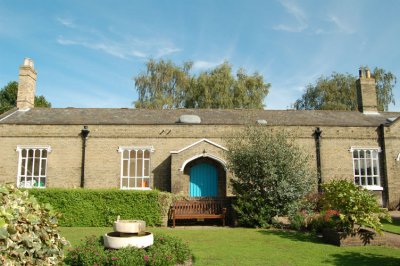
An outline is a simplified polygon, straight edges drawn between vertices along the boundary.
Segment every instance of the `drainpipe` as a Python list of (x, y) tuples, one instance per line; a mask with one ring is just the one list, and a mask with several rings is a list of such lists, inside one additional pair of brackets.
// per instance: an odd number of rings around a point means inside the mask
[(81, 174), (80, 187), (83, 188), (84, 188), (85, 178), (85, 166), (86, 148), (86, 142), (90, 131), (88, 128), (88, 126), (84, 126), (82, 130), (80, 135), (82, 139), (82, 153), (81, 170)]
[(321, 160), (320, 150), (321, 146), (321, 136), (322, 132), (318, 126), (314, 131), (314, 133), (313, 135), (315, 140), (316, 152), (317, 173), (318, 188), (318, 192), (322, 192), (322, 187), (321, 189), (322, 181)]
[(389, 192), (388, 190), (387, 169), (386, 151), (385, 146), (385, 139), (384, 124), (380, 124), (378, 132), (379, 139), (379, 143), (381, 148), (381, 158), (382, 164), (381, 162), (382, 176), (381, 180), (383, 184), (382, 202), (383, 206), (384, 207), (388, 207)]

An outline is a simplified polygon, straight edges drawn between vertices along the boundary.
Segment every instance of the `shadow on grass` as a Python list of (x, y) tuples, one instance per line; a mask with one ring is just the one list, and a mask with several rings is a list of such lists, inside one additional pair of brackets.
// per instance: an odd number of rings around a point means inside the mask
[(374, 254), (368, 253), (361, 254), (357, 252), (342, 252), (344, 253), (330, 255), (331, 258), (328, 259), (324, 262), (329, 264), (345, 266), (364, 265), (392, 266), (396, 266), (400, 265), (400, 258), (393, 257)]
[(272, 236), (276, 236), (294, 241), (308, 242), (315, 243), (323, 243), (322, 239), (316, 236), (309, 233), (285, 230), (259, 230), (258, 232), (262, 234)]

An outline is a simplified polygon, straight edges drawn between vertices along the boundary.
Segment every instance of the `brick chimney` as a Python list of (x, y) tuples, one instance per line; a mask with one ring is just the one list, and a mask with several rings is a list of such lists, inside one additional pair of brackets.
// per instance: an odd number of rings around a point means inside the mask
[(24, 64), (20, 66), (19, 71), (18, 93), (17, 98), (17, 108), (21, 110), (32, 108), (34, 107), (35, 90), (36, 86), (36, 80), (37, 74), (34, 69), (34, 65), (33, 60), (29, 59), (30, 58), (25, 58), (23, 63)]
[(377, 95), (376, 93), (375, 80), (371, 75), (369, 68), (359, 68), (359, 78), (356, 85), (357, 87), (358, 109), (361, 112), (365, 114), (378, 114)]

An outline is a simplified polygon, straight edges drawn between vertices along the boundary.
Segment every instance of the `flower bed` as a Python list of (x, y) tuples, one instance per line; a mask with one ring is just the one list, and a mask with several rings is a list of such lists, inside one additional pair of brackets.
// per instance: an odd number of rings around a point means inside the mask
[(182, 242), (180, 239), (172, 236), (157, 235), (154, 239), (154, 244), (144, 249), (140, 249), (133, 247), (124, 248), (116, 250), (108, 249), (104, 248), (102, 239), (95, 236), (86, 237), (85, 241), (69, 252), (65, 261), (69, 265), (107, 266), (112, 265), (126, 266), (137, 265), (171, 265), (182, 264), (191, 260), (191, 252), (187, 244)]

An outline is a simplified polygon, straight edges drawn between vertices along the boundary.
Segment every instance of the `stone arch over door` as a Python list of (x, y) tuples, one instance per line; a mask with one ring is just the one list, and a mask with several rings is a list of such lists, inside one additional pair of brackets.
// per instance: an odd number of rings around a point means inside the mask
[(190, 196), (190, 183), (191, 169), (197, 165), (205, 164), (209, 166), (198, 167), (200, 170), (207, 171), (206, 169), (214, 168), (217, 174), (216, 180), (217, 184), (216, 195), (218, 197), (225, 197), (231, 194), (230, 186), (228, 176), (230, 177), (230, 173), (227, 171), (226, 164), (224, 157), (226, 148), (214, 141), (206, 139), (196, 140), (194, 139), (185, 141), (182, 149), (171, 152), (171, 192), (185, 196)]
[(189, 162), (184, 166), (183, 173), (188, 179), (189, 181), (187, 185), (187, 195), (190, 197), (226, 197), (226, 174), (225, 165), (223, 165), (218, 161), (212, 158), (208, 157), (199, 157)]

